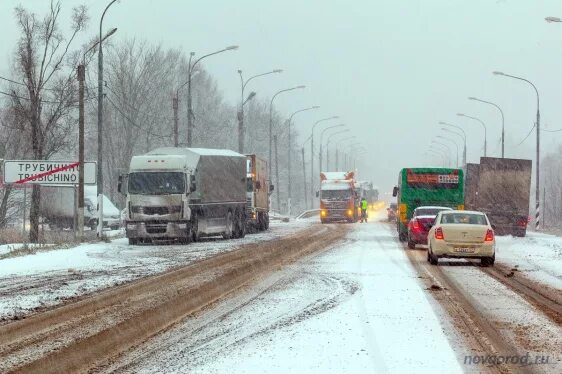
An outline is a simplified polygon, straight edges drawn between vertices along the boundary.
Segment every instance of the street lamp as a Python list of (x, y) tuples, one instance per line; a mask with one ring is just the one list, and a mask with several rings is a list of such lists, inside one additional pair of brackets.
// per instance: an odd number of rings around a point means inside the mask
[[(291, 114), (288, 120), (288, 198), (287, 202), (288, 214), (290, 217), (291, 213), (291, 205), (292, 193), (291, 168), (291, 128), (292, 120), (295, 115), (306, 111), (315, 110), (321, 107), (319, 106), (311, 106), (313, 107), (304, 108), (296, 111)], [(304, 159), (304, 153), (303, 155), (303, 161)]]
[(445, 131), (448, 131), (454, 133), (463, 138), (464, 144), (463, 155), (463, 159), (462, 163), (466, 166), (467, 162), (467, 147), (466, 134), (463, 128), (459, 126), (447, 122), (441, 121), (440, 120), (439, 124), (450, 128), (454, 128), (458, 130), (462, 133), (462, 135), (455, 132), (449, 129)]
[(117, 28), (113, 28), (100, 40), (98, 40), (87, 50), (83, 54), (81, 63), (78, 67), (77, 72), (77, 76), (79, 84), (79, 151), (79, 172), (78, 195), (78, 213), (77, 222), (79, 239), (81, 242), (83, 238), (84, 220), (84, 136), (85, 138), (84, 131), (84, 85), (85, 77), (86, 55), (99, 44), (103, 42), (117, 31)]
[[(290, 88), (281, 90), (275, 93), (271, 99), (270, 103), (269, 120), (269, 144), (268, 173), (270, 180), (272, 175), (272, 144), (273, 140), (272, 127), (272, 115), (273, 103), (276, 97), (280, 94), (286, 92), (292, 91), (298, 89), (303, 89), (307, 86), (301, 85)], [(277, 195), (280, 191), (277, 185)], [(280, 209), (279, 205), (277, 208)]]
[(436, 151), (433, 149), (429, 148), (426, 152), (426, 154), (434, 156), (438, 156), (441, 160), (442, 164), (442, 167), (445, 167), (445, 160), (444, 156), (440, 153)]
[(484, 130), (484, 157), (487, 157), (487, 129), (485, 123), (480, 119), (476, 117), (471, 116), (461, 113), (457, 113), (457, 116), (464, 117), (477, 121), (483, 126)]
[[(429, 151), (433, 152), (437, 154), (442, 158), (443, 166), (444, 168), (446, 163), (448, 166), (450, 163), (450, 158), (442, 148), (431, 148), (431, 146), (430, 145)], [(430, 144), (434, 146), (436, 145), (434, 144)]]
[(104, 191), (103, 186), (103, 137), (103, 56), (102, 43), (103, 39), (102, 30), (104, 17), (107, 11), (117, 0), (112, 0), (106, 7), (103, 12), (100, 20), (99, 29), (98, 67), (98, 141), (97, 174), (98, 216), (97, 235), (99, 239), (102, 239), (103, 229), (103, 195)]
[(255, 75), (251, 77), (244, 81), (242, 72), (239, 68), (238, 73), (240, 77), (241, 85), (241, 101), (240, 110), (237, 115), (238, 119), (238, 152), (243, 154), (244, 150), (244, 139), (245, 135), (244, 120), (244, 110), (243, 110), (245, 103), (249, 101), (253, 97), (251, 93), (245, 101), (244, 96), (244, 91), (247, 84), (252, 80), (258, 77), (276, 73), (280, 73), (284, 70), (279, 69), (275, 69), (271, 71)]
[[(536, 186), (536, 197), (535, 195), (536, 203), (536, 208), (535, 227), (538, 231), (540, 227), (540, 99), (538, 90), (536, 86), (530, 81), (524, 78), (506, 74), (502, 72), (494, 71), (493, 74), (507, 77), (519, 80), (526, 82), (532, 86), (535, 91), (537, 99), (536, 126)], [(559, 22), (559, 20), (553, 17), (547, 17), (551, 19), (551, 22)]]
[(340, 131), (333, 133), (329, 135), (326, 144), (326, 170), (329, 171), (330, 171), (329, 156), (329, 147), (331, 140), (334, 136), (339, 135), (350, 132), (350, 129), (347, 128)]
[(347, 142), (347, 141), (356, 139), (356, 137), (355, 136), (351, 136), (340, 140), (336, 143), (336, 148), (335, 167), (336, 172), (339, 168), (339, 147), (342, 143)]
[(196, 60), (192, 64), (192, 60), (195, 55), (195, 52), (191, 52), (190, 55), (188, 67), (188, 79), (187, 83), (188, 89), (188, 110), (187, 139), (187, 146), (190, 147), (192, 146), (192, 136), (193, 122), (192, 99), (192, 77), (194, 69), (199, 62), (205, 58), (221, 53), (228, 51), (235, 50), (239, 48), (236, 44), (232, 46), (229, 46), (217, 51), (204, 55)]
[(319, 150), (319, 172), (322, 172), (322, 162), (323, 156), (322, 158), (323, 152), (323, 139), (324, 133), (332, 129), (342, 127), (346, 125), (344, 124), (340, 124), (336, 125), (330, 126), (326, 128), (321, 132)]
[(352, 150), (356, 147), (360, 146), (363, 144), (360, 142), (353, 142), (355, 143), (348, 144), (348, 152), (346, 153), (344, 153), (344, 169), (348, 169), (351, 168), (351, 156)]
[(501, 135), (502, 143), (502, 156), (500, 157), (504, 158), (505, 152), (504, 154), (505, 138), (505, 129), (504, 118), (504, 114), (502, 110), (497, 104), (487, 101), (474, 97), (470, 97), (467, 99), (477, 101), (490, 105), (491, 105), (498, 109), (501, 115), (502, 121), (502, 137)]
[(449, 163), (448, 163), (450, 166), (450, 161), (451, 157), (450, 156), (452, 152), (451, 148), (446, 144), (435, 140), (432, 140), (432, 145), (438, 145), (447, 149), (447, 158), (449, 159)]
[(458, 169), (459, 165), (458, 161), (459, 157), (459, 149), (458, 145), (454, 139), (447, 137), (439, 135), (438, 134), (437, 138), (445, 140), (450, 142), (454, 144), (456, 147), (457, 152), (456, 153), (456, 166)]
[(545, 20), (550, 23), (558, 23), (562, 22), (562, 20), (560, 18), (556, 17), (545, 17)]
[(320, 123), (331, 120), (340, 118), (337, 116), (332, 116), (330, 117), (324, 118), (317, 121), (316, 121), (312, 127), (310, 141), (311, 139), (311, 162), (310, 166), (311, 172), (310, 181), (311, 191), (312, 207), (314, 207), (314, 198), (313, 200), (314, 192), (314, 131), (316, 126)]

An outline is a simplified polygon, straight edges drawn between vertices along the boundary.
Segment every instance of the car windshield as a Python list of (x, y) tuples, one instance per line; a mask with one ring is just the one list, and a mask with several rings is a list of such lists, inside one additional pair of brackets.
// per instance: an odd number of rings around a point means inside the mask
[(349, 190), (321, 190), (321, 199), (328, 200), (338, 200), (349, 199), (351, 195), (351, 191)]
[(183, 173), (177, 172), (135, 172), (129, 174), (128, 193), (133, 194), (157, 195), (170, 194), (180, 194), (185, 192), (185, 177)]
[(417, 208), (415, 212), (415, 216), (435, 216), (440, 212), (448, 209), (438, 208)]
[(442, 215), (440, 224), (462, 224), (483, 225), (488, 225), (486, 218), (483, 214), (465, 213), (448, 213)]

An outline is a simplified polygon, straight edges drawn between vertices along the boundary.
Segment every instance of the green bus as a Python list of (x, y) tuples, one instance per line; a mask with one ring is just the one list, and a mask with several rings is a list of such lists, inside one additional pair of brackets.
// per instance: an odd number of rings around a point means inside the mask
[(462, 169), (442, 168), (405, 168), (400, 171), (398, 179), (398, 185), (394, 187), (393, 196), (397, 198), (397, 205), (398, 209), (397, 220), (397, 227), (400, 241), (406, 241), (408, 234), (408, 223), (412, 216), (414, 209), (420, 206), (443, 206), (461, 210), (464, 210), (464, 175)]

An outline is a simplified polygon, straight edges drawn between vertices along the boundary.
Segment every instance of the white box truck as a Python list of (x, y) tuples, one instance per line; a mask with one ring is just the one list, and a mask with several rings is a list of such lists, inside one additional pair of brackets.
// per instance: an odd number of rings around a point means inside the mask
[(119, 190), (126, 195), (126, 205), (124, 221), (129, 244), (158, 240), (176, 240), (182, 243), (197, 241), (203, 236), (222, 235), (225, 239), (245, 237), (246, 230), (246, 156), (230, 150), (195, 148), (176, 148), (171, 147), (156, 149), (146, 154), (132, 157), (128, 175), (124, 178), (120, 178)]

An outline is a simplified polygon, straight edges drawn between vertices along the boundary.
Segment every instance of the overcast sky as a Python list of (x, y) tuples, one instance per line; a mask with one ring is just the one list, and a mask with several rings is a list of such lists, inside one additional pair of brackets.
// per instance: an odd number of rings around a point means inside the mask
[[(562, 129), (562, 108), (559, 94), (562, 89), (562, 24), (544, 22), (546, 16), (562, 16), (562, 2), (558, 0), (367, 0), (363, 1), (287, 0), (190, 1), (186, 0), (121, 0), (109, 10), (104, 22), (106, 29), (117, 27), (119, 31), (112, 38), (138, 38), (201, 55), (235, 43), (239, 50), (205, 59), (205, 67), (217, 80), (226, 100), (235, 104), (239, 97), (239, 79), (236, 71), (241, 68), (247, 76), (278, 68), (285, 72), (253, 81), (251, 89), (264, 99), (278, 90), (302, 84), (307, 85), (307, 89), (282, 95), (276, 99), (277, 107), (286, 114), (311, 105), (321, 105), (321, 110), (300, 114), (296, 121), (302, 135), (308, 136), (313, 122), (322, 117), (338, 115), (369, 150), (359, 171), (361, 179), (369, 179), (386, 191), (394, 184), (400, 167), (436, 164), (438, 160), (424, 155), (431, 141), (439, 132), (438, 120), (454, 123), (466, 128), (468, 141), (468, 162), (477, 162), (483, 147), (483, 128), (478, 122), (456, 116), (457, 111), (480, 117), (488, 126), (488, 156), (499, 156), (500, 115), (494, 108), (465, 99), (470, 95), (494, 102), (503, 107), (506, 124), (506, 157), (534, 158), (535, 132), (522, 145), (516, 146), (530, 131), (536, 114), (536, 99), (532, 87), (523, 82), (491, 75), (494, 70), (525, 77), (535, 83), (541, 94), (541, 123), (545, 129)], [(42, 14), (50, 3), (46, 0), (0, 0), (0, 75), (9, 75), (9, 62), (18, 37), (12, 9), (19, 3)], [(83, 40), (92, 38), (104, 7), (110, 1), (90, 0), (62, 0), (66, 20), (73, 5), (86, 4), (92, 19)], [(562, 140), (562, 133), (543, 132), (543, 151), (554, 150)]]

